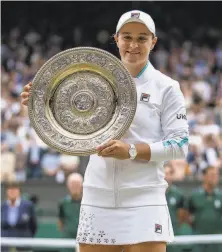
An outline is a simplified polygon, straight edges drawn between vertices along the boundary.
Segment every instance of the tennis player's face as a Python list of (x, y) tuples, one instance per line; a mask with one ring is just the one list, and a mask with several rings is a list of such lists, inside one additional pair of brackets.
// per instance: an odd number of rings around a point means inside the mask
[(131, 64), (140, 65), (147, 62), (149, 55), (150, 52), (153, 48), (157, 40), (157, 38), (153, 38), (153, 34), (149, 31), (145, 25), (140, 23), (133, 22), (131, 23), (125, 24), (120, 30), (118, 34), (115, 37), (122, 61), (126, 64)]

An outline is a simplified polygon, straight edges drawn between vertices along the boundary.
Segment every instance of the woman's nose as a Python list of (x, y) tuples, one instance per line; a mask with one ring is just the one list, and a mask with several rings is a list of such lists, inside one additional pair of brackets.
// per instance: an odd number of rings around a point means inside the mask
[(132, 41), (130, 44), (130, 47), (133, 48), (137, 48), (138, 47), (138, 43), (136, 41)]

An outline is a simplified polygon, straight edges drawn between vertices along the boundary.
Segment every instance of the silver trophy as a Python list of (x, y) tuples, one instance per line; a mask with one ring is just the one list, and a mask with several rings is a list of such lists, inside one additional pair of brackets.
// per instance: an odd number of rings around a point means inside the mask
[(28, 104), (29, 117), (32, 125), (38, 135), (46, 144), (60, 152), (71, 155), (88, 155), (96, 152), (96, 147), (111, 139), (120, 139), (128, 129), (134, 117), (137, 104), (137, 97), (135, 84), (131, 76), (120, 60), (111, 54), (103, 50), (91, 47), (79, 47), (63, 51), (55, 55), (44, 64), (37, 73), (33, 81)]

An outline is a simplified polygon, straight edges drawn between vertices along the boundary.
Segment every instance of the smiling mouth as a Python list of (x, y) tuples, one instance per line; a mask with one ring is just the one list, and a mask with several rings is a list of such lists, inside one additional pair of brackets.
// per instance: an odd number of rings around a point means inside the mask
[(127, 53), (134, 55), (137, 55), (141, 53), (137, 52), (131, 52), (127, 51)]

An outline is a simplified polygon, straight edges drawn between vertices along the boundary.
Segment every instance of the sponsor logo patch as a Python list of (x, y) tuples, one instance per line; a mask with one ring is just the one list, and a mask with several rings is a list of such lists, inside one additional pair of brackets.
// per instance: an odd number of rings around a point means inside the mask
[(140, 99), (140, 101), (149, 102), (150, 96), (149, 94), (143, 93), (142, 92)]
[(135, 18), (139, 18), (140, 17), (140, 13), (131, 13), (131, 18), (134, 17)]
[(162, 234), (162, 225), (158, 224), (155, 224), (155, 232), (161, 234)]

